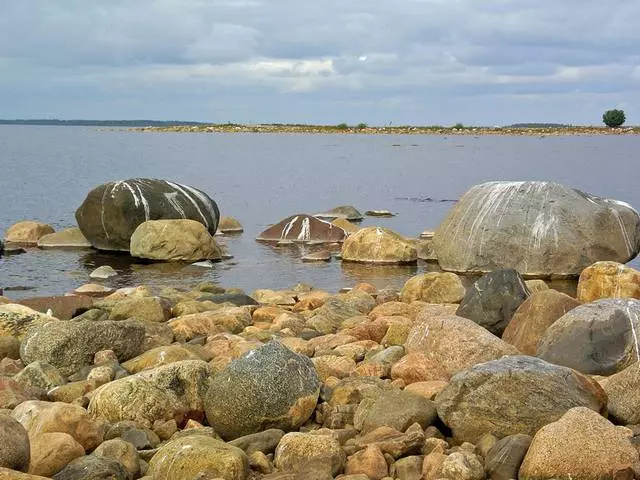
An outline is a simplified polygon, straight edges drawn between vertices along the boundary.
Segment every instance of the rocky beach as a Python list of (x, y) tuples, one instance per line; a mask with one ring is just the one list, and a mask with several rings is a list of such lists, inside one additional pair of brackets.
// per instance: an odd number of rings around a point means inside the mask
[[(287, 289), (244, 291), (210, 282), (161, 288), (139, 285), (114, 290), (101, 283), (119, 272), (105, 264), (92, 273), (93, 281), (63, 296), (14, 299), (0, 296), (0, 479), (274, 479), (410, 480), (553, 479), (630, 479), (640, 477), (639, 359), (640, 272), (624, 265), (640, 251), (640, 215), (629, 205), (549, 182), (490, 182), (473, 187), (454, 206), (438, 229), (413, 240), (384, 227), (358, 227), (363, 215), (354, 207), (342, 206), (317, 215), (297, 213), (266, 229), (256, 240), (278, 245), (313, 244), (322, 249), (306, 261), (324, 261), (337, 255), (341, 262), (378, 265), (411, 264), (421, 258), (440, 263), (441, 271), (414, 275), (400, 289), (378, 288), (365, 282), (332, 291), (301, 283)], [(75, 213), (79, 228), (55, 232), (49, 225), (33, 221), (20, 222), (5, 231), (5, 254), (27, 245), (43, 248), (92, 248), (129, 254), (149, 262), (216, 262), (229, 253), (215, 240), (242, 231), (241, 221), (221, 216), (216, 202), (203, 191), (170, 181), (138, 178), (96, 186)], [(575, 296), (550, 288), (550, 278), (576, 278)]]

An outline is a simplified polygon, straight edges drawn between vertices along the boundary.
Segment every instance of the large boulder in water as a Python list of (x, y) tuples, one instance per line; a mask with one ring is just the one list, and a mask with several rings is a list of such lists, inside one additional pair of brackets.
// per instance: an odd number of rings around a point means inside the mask
[(208, 422), (224, 439), (229, 440), (271, 428), (286, 430), (296, 429), (306, 422), (315, 409), (319, 394), (320, 380), (311, 360), (288, 349), (280, 343), (272, 341), (232, 362), (214, 377), (205, 397), (205, 409)]
[(387, 228), (371, 226), (361, 229), (354, 233), (346, 239), (342, 247), (341, 256), (344, 261), (367, 263), (396, 264), (415, 263), (417, 260), (417, 249), (412, 243), (397, 233)]
[(195, 188), (164, 180), (138, 178), (123, 181), (111, 182), (101, 185), (90, 191), (83, 203), (76, 211), (76, 219), (82, 232), (96, 249), (128, 251), (132, 234), (141, 223), (150, 220), (173, 219), (188, 219), (197, 221), (203, 224), (211, 235), (215, 234), (219, 219), (219, 211), (215, 202), (205, 193)]
[(624, 202), (598, 197), (555, 183), (554, 182), (492, 182), (475, 186), (463, 196), (434, 234), (433, 247), (441, 267), (445, 270), (460, 272), (487, 272), (502, 268), (514, 268), (523, 275), (534, 276), (565, 275), (576, 276), (586, 267), (597, 261), (610, 260), (624, 263), (635, 257), (640, 250), (640, 217), (636, 211)]
[(343, 242), (348, 235), (346, 231), (336, 225), (306, 214), (297, 214), (289, 217), (268, 228), (258, 235), (256, 240), (260, 241), (271, 242), (287, 241), (300, 242), (328, 243)]
[(540, 340), (537, 351), (537, 356), (555, 364), (567, 366), (583, 373), (599, 375), (610, 375), (624, 369), (639, 359), (638, 345), (640, 330), (640, 301), (633, 299), (605, 299), (579, 306), (569, 311), (550, 326)]

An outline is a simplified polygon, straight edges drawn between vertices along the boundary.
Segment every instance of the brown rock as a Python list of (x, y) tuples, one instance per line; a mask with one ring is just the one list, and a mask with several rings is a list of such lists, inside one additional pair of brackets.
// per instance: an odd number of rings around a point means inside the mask
[(266, 305), (260, 307), (253, 311), (252, 318), (255, 323), (259, 323), (264, 322), (271, 323), (280, 315), (289, 311), (285, 309), (274, 305)]
[[(20, 360), (20, 341), (16, 337), (7, 335), (0, 335), (0, 360), (7, 358), (7, 359)], [(0, 370), (0, 377), (2, 374)]]
[(140, 459), (136, 448), (130, 443), (118, 438), (114, 438), (104, 442), (97, 447), (93, 453), (96, 456), (109, 458), (118, 461), (134, 477), (140, 470)]
[(109, 320), (124, 320), (132, 318), (140, 321), (149, 322), (165, 322), (170, 318), (171, 312), (171, 307), (167, 301), (157, 297), (146, 297), (138, 298), (134, 297), (125, 299), (116, 303), (112, 309), (109, 316)]
[(399, 234), (389, 229), (381, 227), (366, 227), (350, 235), (344, 242), (341, 253), (343, 261), (370, 263), (396, 264), (413, 263), (417, 262), (417, 250), (412, 244)]
[(303, 469), (306, 462), (320, 461), (331, 466), (331, 472), (334, 476), (341, 472), (345, 466), (346, 456), (338, 441), (330, 435), (317, 435), (309, 433), (304, 433), (292, 432), (283, 436), (275, 451), (274, 464), (279, 470), (297, 472)]
[(390, 301), (376, 306), (368, 315), (373, 321), (380, 317), (397, 316), (406, 317), (410, 317), (412, 312), (410, 305), (404, 302), (398, 301)]
[(515, 346), (521, 352), (528, 355), (535, 355), (540, 340), (548, 327), (570, 310), (580, 305), (580, 302), (565, 294), (552, 289), (548, 289), (534, 293), (522, 303), (513, 316), (503, 333), (502, 339), (508, 343)]
[(337, 218), (330, 223), (344, 230), (349, 234), (352, 234), (358, 231), (361, 228), (348, 220), (344, 218)]
[(633, 298), (640, 299), (640, 272), (623, 264), (610, 261), (597, 262), (586, 268), (581, 272), (577, 289), (577, 299), (583, 303), (587, 303), (604, 298)]
[(27, 473), (23, 473), (18, 471), (6, 468), (0, 467), (0, 480), (48, 480), (48, 478), (36, 475), (32, 475)]
[(227, 216), (221, 216), (219, 221), (218, 228), (219, 231), (226, 234), (239, 233), (243, 232), (243, 228), (239, 221), (233, 217)]
[(426, 355), (419, 353), (409, 353), (391, 367), (391, 378), (395, 380), (399, 378), (403, 380), (407, 385), (417, 382), (433, 381), (434, 380), (445, 381), (449, 379), (450, 375), (443, 371), (439, 364)]
[(323, 356), (312, 358), (312, 361), (315, 368), (321, 381), (325, 381), (329, 377), (343, 378), (351, 375), (356, 367), (355, 361), (347, 357), (330, 355), (323, 355)]
[(0, 335), (13, 336), (21, 341), (28, 329), (34, 326), (43, 324), (58, 320), (57, 318), (41, 313), (29, 307), (17, 304), (0, 304)]
[(639, 372), (640, 364), (634, 363), (620, 372), (610, 376), (601, 384), (607, 395), (608, 399), (607, 407), (609, 412), (609, 417), (617, 423), (628, 425), (635, 425), (640, 424), (640, 377)]
[(388, 467), (384, 455), (376, 445), (368, 445), (365, 449), (361, 450), (348, 458), (345, 470), (345, 474), (364, 474), (372, 480), (380, 480), (388, 475)]
[(183, 315), (173, 319), (168, 322), (169, 327), (173, 330), (175, 339), (179, 341), (188, 341), (198, 336), (205, 335), (210, 335), (223, 332), (240, 333), (246, 327), (252, 324), (251, 313), (243, 307), (224, 307), (213, 311)]
[(21, 424), (8, 415), (0, 414), (0, 467), (2, 467), (24, 471), (28, 470), (30, 459), (30, 442), (27, 432)]
[(417, 300), (438, 304), (443, 303), (459, 303), (464, 297), (465, 293), (465, 289), (460, 279), (456, 274), (447, 272), (442, 273), (438, 272), (431, 272), (429, 273), (417, 275), (408, 280), (403, 287), (400, 294), (402, 301), (408, 303)]
[(360, 448), (364, 448), (369, 445), (375, 445), (384, 453), (390, 455), (396, 459), (409, 454), (419, 454), (425, 440), (424, 433), (419, 425), (413, 425), (404, 433), (400, 432), (389, 426), (382, 426), (356, 439), (356, 446)]
[(15, 224), (8, 228), (5, 234), (4, 240), (8, 243), (31, 246), (37, 245), (38, 239), (47, 234), (53, 233), (54, 229), (50, 225), (35, 221), (23, 221)]
[(490, 476), (492, 480), (508, 480), (518, 478), (518, 472), (532, 441), (532, 436), (521, 434), (516, 434), (505, 437), (494, 444), (489, 450), (486, 455), (485, 462), (485, 470)]
[(51, 309), (51, 316), (61, 320), (68, 320), (76, 316), (86, 310), (91, 308), (93, 304), (93, 300), (90, 296), (74, 295), (67, 295), (63, 296), (43, 297), (34, 297), (21, 300), (18, 303), (45, 314)]
[(519, 471), (519, 478), (523, 480), (537, 479), (570, 478), (577, 480), (585, 480), (634, 478), (634, 474), (640, 467), (640, 462), (637, 451), (630, 442), (631, 430), (616, 427), (596, 412), (585, 407), (577, 407), (570, 410), (557, 421), (542, 427), (535, 435)]
[(388, 426), (400, 431), (405, 431), (412, 425), (417, 424), (423, 428), (429, 426), (435, 419), (437, 415), (435, 405), (433, 402), (421, 396), (402, 390), (391, 389), (381, 394), (373, 403), (366, 413), (362, 423), (362, 433), (372, 432), (381, 426)]
[(306, 214), (297, 214), (289, 217), (270, 227), (259, 234), (255, 240), (269, 242), (287, 241), (300, 242), (320, 242), (327, 243), (342, 242), (347, 236), (347, 232), (341, 228), (337, 226)]
[(8, 377), (0, 377), (0, 408), (12, 409), (24, 402), (36, 398), (35, 392), (29, 391), (13, 379)]
[(31, 461), (29, 469), (29, 474), (51, 477), (60, 471), (74, 459), (84, 456), (85, 452), (84, 448), (70, 435), (66, 433), (56, 432), (50, 433), (39, 433), (31, 437)]
[(441, 392), (446, 386), (448, 383), (447, 381), (437, 380), (430, 381), (426, 381), (411, 383), (405, 387), (405, 391), (420, 395), (430, 400), (434, 400), (437, 394)]
[(149, 370), (161, 366), (184, 360), (200, 360), (200, 357), (188, 349), (178, 344), (173, 345), (157, 347), (123, 363), (122, 367), (130, 373), (134, 374), (145, 370)]
[(78, 227), (74, 227), (61, 230), (62, 231), (46, 234), (40, 237), (37, 242), (37, 246), (40, 248), (90, 248), (91, 246), (90, 242), (86, 239)]

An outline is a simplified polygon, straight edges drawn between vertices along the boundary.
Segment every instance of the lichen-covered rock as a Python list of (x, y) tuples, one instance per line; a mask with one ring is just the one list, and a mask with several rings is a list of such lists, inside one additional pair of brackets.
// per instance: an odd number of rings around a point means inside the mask
[(524, 182), (491, 182), (475, 186), (463, 196), (435, 232), (433, 247), (441, 267), (445, 270), (459, 272), (487, 272), (502, 268), (513, 268), (524, 275), (538, 276), (559, 275), (579, 275), (582, 270), (596, 261), (609, 260), (625, 263), (636, 256), (640, 249), (640, 218), (635, 210), (623, 202), (597, 197), (556, 183), (528, 181)]
[(106, 384), (95, 391), (91, 398), (88, 409), (89, 413), (95, 417), (103, 418), (111, 422), (126, 420), (135, 421), (150, 428), (157, 420), (174, 420), (181, 426), (189, 419), (202, 420), (204, 416), (203, 400), (211, 372), (209, 365), (202, 360), (183, 360), (116, 380)]
[(12, 378), (26, 388), (34, 388), (48, 391), (56, 387), (67, 383), (67, 379), (53, 366), (45, 362), (35, 361), (27, 366)]
[(632, 433), (628, 429), (616, 427), (601, 415), (587, 408), (577, 407), (569, 410), (560, 419), (541, 428), (535, 435), (521, 466), (518, 478), (523, 480), (569, 478), (576, 480), (589, 480), (634, 478), (640, 470), (640, 463), (638, 452), (631, 442)]
[(201, 260), (220, 260), (222, 253), (220, 248), (202, 223), (194, 220), (181, 219), (179, 220), (151, 220), (141, 223), (131, 235), (130, 244), (130, 252), (132, 256), (147, 259), (163, 261), (172, 261), (195, 262)]
[(343, 261), (352, 262), (386, 264), (400, 264), (413, 263), (417, 261), (417, 252), (416, 248), (413, 244), (397, 233), (389, 229), (381, 227), (367, 227), (357, 231), (348, 237), (344, 242), (341, 253)]
[(530, 293), (519, 273), (512, 269), (501, 269), (486, 274), (476, 281), (467, 292), (456, 313), (460, 317), (469, 318), (495, 335), (500, 336), (511, 320), (514, 313), (523, 302), (529, 297)]
[(111, 310), (109, 316), (109, 320), (116, 320), (134, 319), (146, 322), (162, 322), (166, 321), (170, 318), (171, 310), (170, 303), (165, 299), (158, 297), (150, 297), (134, 298), (136, 297), (122, 300), (116, 303)]
[(545, 332), (538, 345), (537, 356), (549, 362), (569, 367), (584, 373), (600, 375), (610, 375), (620, 371), (638, 361), (638, 338), (637, 334), (640, 330), (640, 300), (630, 299), (604, 299), (576, 307), (568, 312), (551, 325)]
[(145, 330), (140, 321), (97, 321), (83, 320), (81, 321), (63, 321), (51, 322), (31, 328), (24, 337), (21, 347), (21, 357), (25, 365), (38, 360), (44, 361), (54, 366), (65, 376), (70, 376), (84, 367), (92, 364), (94, 355), (100, 351), (109, 349), (114, 351), (120, 361), (125, 361), (139, 354), (145, 337)]
[(214, 235), (218, 226), (219, 212), (217, 205), (207, 194), (195, 188), (164, 180), (137, 178), (128, 180), (106, 183), (91, 190), (75, 214), (78, 225), (85, 236), (95, 248), (106, 250), (117, 250), (128, 251), (132, 234), (141, 223), (150, 220), (177, 219), (188, 219), (198, 221), (205, 226), (210, 235)]
[(0, 335), (14, 336), (20, 340), (22, 340), (27, 330), (33, 326), (42, 325), (59, 319), (42, 313), (29, 307), (17, 304), (10, 303), (8, 304), (0, 304)]
[(285, 435), (281, 440), (276, 449), (274, 459), (275, 466), (281, 471), (294, 472), (299, 472), (304, 469), (305, 465), (310, 462), (320, 462), (329, 466), (331, 474), (335, 476), (343, 470), (346, 462), (346, 456), (338, 441), (333, 436), (309, 433), (292, 432)]
[(122, 367), (128, 372), (132, 374), (170, 364), (178, 361), (187, 360), (201, 360), (201, 358), (190, 350), (179, 344), (172, 344), (174, 345), (162, 346), (149, 350), (134, 358), (122, 363)]
[(556, 421), (568, 410), (577, 406), (585, 406), (599, 413), (606, 408), (606, 394), (594, 380), (568, 368), (551, 364), (533, 357), (519, 356), (510, 356), (480, 364), (455, 375), (435, 400), (439, 416), (452, 430), (455, 440), (475, 443), (483, 434), (490, 433), (499, 438), (519, 433), (531, 435), (546, 424)]
[(634, 363), (623, 370), (604, 379), (601, 383), (607, 395), (608, 401), (607, 406), (610, 418), (617, 423), (628, 425), (635, 425), (640, 424), (640, 364)]
[(260, 241), (271, 242), (287, 241), (300, 242), (329, 243), (343, 242), (347, 236), (347, 232), (341, 228), (328, 222), (306, 214), (297, 214), (289, 217), (268, 228), (259, 234), (256, 240)]
[(221, 478), (227, 480), (245, 480), (249, 472), (248, 459), (245, 453), (240, 449), (208, 436), (195, 434), (172, 440), (161, 447), (150, 461), (148, 474), (156, 479), (189, 480), (197, 478)]
[(68, 228), (57, 232), (45, 234), (38, 239), (37, 244), (39, 248), (91, 248), (91, 243), (87, 240), (78, 227), (74, 227), (72, 228)]
[(0, 467), (8, 468), (21, 471), (25, 471), (28, 469), (30, 460), (30, 441), (26, 430), (20, 423), (8, 415), (0, 414)]
[(223, 438), (229, 440), (270, 428), (289, 430), (297, 428), (310, 417), (315, 408), (319, 394), (320, 382), (311, 360), (288, 349), (278, 342), (270, 342), (260, 348), (251, 351), (242, 357), (233, 361), (213, 378), (205, 399), (207, 420)]
[(47, 234), (51, 234), (55, 231), (50, 225), (35, 221), (21, 221), (9, 227), (5, 233), (4, 240), (9, 243), (31, 246), (37, 245), (38, 239)]
[(406, 303), (410, 303), (417, 300), (435, 304), (446, 303), (459, 303), (465, 295), (465, 289), (460, 279), (456, 274), (448, 272), (431, 272), (424, 274), (416, 275), (408, 280), (403, 287), (400, 293), (401, 300)]
[(633, 298), (640, 299), (640, 272), (632, 268), (616, 262), (606, 261), (601, 262), (597, 262), (584, 269), (580, 275), (577, 290), (577, 299), (583, 303), (588, 303), (599, 299), (608, 298)]

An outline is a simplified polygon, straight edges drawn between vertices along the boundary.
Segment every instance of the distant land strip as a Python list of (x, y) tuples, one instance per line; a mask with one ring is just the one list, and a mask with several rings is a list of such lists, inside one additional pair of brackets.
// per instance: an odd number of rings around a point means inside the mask
[(425, 126), (400, 125), (396, 126), (369, 126), (363, 123), (356, 125), (349, 125), (345, 123), (334, 125), (290, 124), (275, 123), (269, 124), (249, 124), (229, 123), (217, 124), (191, 121), (153, 120), (79, 120), (43, 119), (0, 119), (0, 125), (49, 126), (74, 126), (128, 128), (134, 131), (153, 132), (218, 133), (272, 133), (327, 134), (408, 134), (431, 135), (527, 135), (550, 136), (577, 135), (640, 135), (640, 126), (625, 126), (617, 128), (611, 128), (604, 126), (583, 126), (552, 123), (520, 123), (504, 126), (466, 126), (459, 124), (452, 126), (443, 126), (439, 125)]

